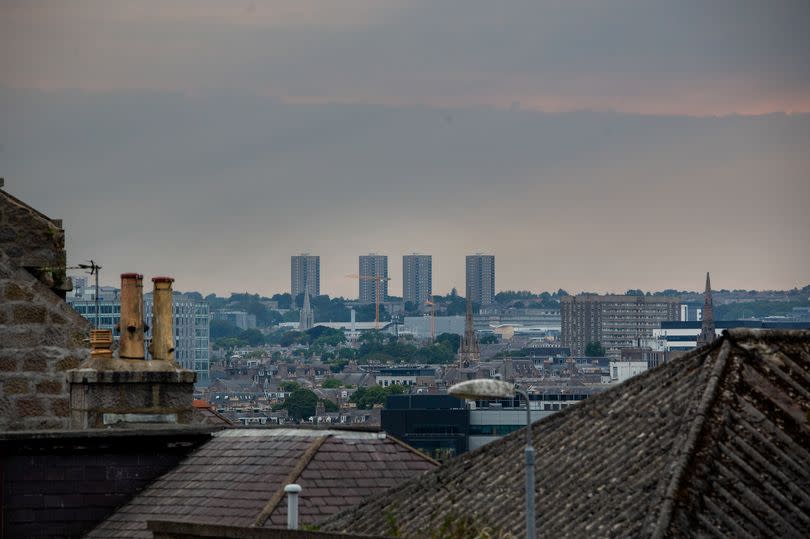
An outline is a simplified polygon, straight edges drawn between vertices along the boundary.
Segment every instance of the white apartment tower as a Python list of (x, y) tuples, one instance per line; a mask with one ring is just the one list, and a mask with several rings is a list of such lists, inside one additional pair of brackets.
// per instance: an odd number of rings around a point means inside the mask
[(432, 298), (432, 255), (412, 254), (403, 256), (403, 283), (402, 292), (404, 302), (410, 302), (419, 307), (423, 307), (426, 301)]
[[(361, 255), (359, 258), (359, 301), (362, 303), (375, 303), (378, 296), (380, 302), (385, 301), (388, 295), (388, 257), (385, 255), (378, 255), (373, 252), (368, 255)], [(379, 286), (379, 297), (377, 289)]]
[(466, 256), (466, 295), (472, 299), (472, 302), (481, 305), (488, 305), (494, 302), (495, 292), (495, 259), (494, 255), (479, 254)]
[(293, 300), (307, 288), (311, 297), (316, 297), (320, 295), (320, 257), (315, 255), (306, 253), (299, 255), (291, 256), (291, 295)]

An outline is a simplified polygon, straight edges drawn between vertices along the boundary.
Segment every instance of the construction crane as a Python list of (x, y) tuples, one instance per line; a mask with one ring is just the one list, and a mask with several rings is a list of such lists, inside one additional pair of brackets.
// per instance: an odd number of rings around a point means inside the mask
[(431, 323), (431, 342), (435, 342), (435, 335), (436, 329), (435, 322), (436, 324), (435, 317), (435, 303), (431, 299), (425, 300), (425, 304), (430, 306), (431, 310), (430, 309)]
[(361, 281), (375, 281), (375, 329), (379, 331), (379, 309), (381, 300), (380, 295), (380, 283), (384, 281), (391, 281), (389, 277), (378, 275), (364, 275), (352, 274), (346, 276), (349, 278), (357, 279)]

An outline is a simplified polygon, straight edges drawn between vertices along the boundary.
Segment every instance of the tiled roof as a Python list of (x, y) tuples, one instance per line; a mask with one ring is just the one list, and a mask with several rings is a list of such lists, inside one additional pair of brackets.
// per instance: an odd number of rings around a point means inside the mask
[[(729, 331), (719, 340), (535, 424), (533, 434), (536, 453), (536, 519), (540, 537), (641, 536), (810, 537), (810, 331)], [(491, 535), (506, 531), (521, 537), (524, 533), (524, 430), (467, 454), (386, 494), (334, 517), (321, 528), (359, 533), (389, 534), (396, 528), (400, 537), (424, 537), (441, 528), (490, 529)]]
[(436, 463), (383, 433), (362, 431), (281, 428), (277, 429), (231, 429), (222, 431), (93, 530), (87, 537), (152, 537), (146, 528), (146, 521), (156, 519), (241, 526), (286, 527), (286, 501), (283, 497), (283, 486), (294, 482), (302, 486), (299, 510), (301, 523), (314, 523), (361, 502), (364, 498), (381, 493), (435, 467)]

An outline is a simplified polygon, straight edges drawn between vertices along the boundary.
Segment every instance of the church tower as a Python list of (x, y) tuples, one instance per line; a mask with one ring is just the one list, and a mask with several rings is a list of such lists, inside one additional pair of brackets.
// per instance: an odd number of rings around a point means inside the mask
[(699, 347), (713, 342), (716, 338), (713, 310), (713, 304), (711, 292), (710, 276), (708, 272), (707, 272), (704, 296), (704, 305), (702, 313), (702, 328), (700, 334), (697, 339), (697, 346)]
[(467, 367), (476, 364), (480, 361), (480, 353), (479, 344), (476, 337), (473, 324), (472, 299), (468, 292), (466, 300), (467, 301), (466, 310), (465, 331), (459, 352), (459, 367)]

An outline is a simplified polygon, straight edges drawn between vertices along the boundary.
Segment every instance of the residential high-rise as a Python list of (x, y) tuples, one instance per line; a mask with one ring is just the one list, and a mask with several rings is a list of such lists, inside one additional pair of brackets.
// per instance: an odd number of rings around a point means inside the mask
[(300, 294), (304, 292), (305, 286), (309, 291), (310, 296), (315, 297), (320, 296), (320, 257), (316, 255), (305, 254), (291, 256), (291, 295), (294, 301)]
[[(385, 301), (388, 295), (388, 257), (385, 255), (378, 255), (373, 252), (368, 255), (360, 255), (359, 260), (359, 301), (362, 303), (375, 303), (378, 297), (380, 302)], [(377, 289), (379, 286), (379, 297)]]
[(426, 301), (432, 298), (432, 255), (412, 254), (403, 256), (403, 284), (402, 293), (404, 302), (410, 302), (417, 306), (422, 307)]
[(716, 339), (715, 326), (713, 312), (713, 304), (711, 290), (710, 277), (707, 271), (704, 295), (704, 305), (702, 313), (702, 327), (701, 332), (697, 339), (697, 346), (699, 347), (711, 343)]
[(495, 257), (492, 255), (476, 254), (466, 256), (466, 295), (470, 297), (474, 303), (481, 305), (488, 305), (494, 302), (495, 292)]
[(607, 295), (603, 296), (589, 294), (576, 296), (565, 296), (561, 298), (561, 335), (563, 346), (569, 347), (573, 355), (583, 355), (589, 342), (599, 342), (610, 356), (620, 356), (620, 349), (639, 347), (642, 341), (653, 338), (653, 330), (658, 329), (662, 321), (675, 321), (679, 320), (680, 299), (675, 297), (619, 295)]

